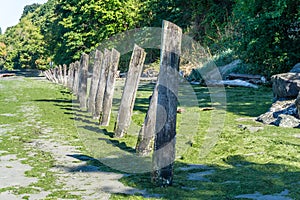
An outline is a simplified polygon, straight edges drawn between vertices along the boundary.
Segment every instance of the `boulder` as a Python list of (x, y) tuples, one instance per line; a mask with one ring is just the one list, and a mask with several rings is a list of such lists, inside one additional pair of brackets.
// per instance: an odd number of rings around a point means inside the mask
[(297, 63), (290, 71), (290, 72), (295, 73), (300, 73), (300, 63)]
[(300, 119), (300, 91), (299, 93), (296, 100), (295, 101), (295, 105), (297, 109), (298, 118)]
[(273, 122), (274, 125), (282, 127), (299, 128), (300, 126), (300, 120), (295, 117), (291, 115), (288, 115), (283, 114), (279, 115), (275, 122)]
[(300, 90), (300, 73), (294, 73), (291, 72), (287, 73), (279, 74), (272, 76), (273, 90), (274, 97), (278, 99), (279, 98), (296, 98)]
[(300, 126), (300, 120), (296, 118), (297, 114), (295, 102), (294, 100), (281, 100), (283, 101), (278, 101), (274, 102), (268, 112), (265, 113), (259, 116), (256, 120), (265, 124), (275, 125), (277, 126), (295, 128), (299, 128)]
[(234, 61), (224, 66), (218, 67), (216, 67), (215, 63), (207, 63), (204, 67), (200, 69), (200, 72), (202, 76), (206, 81), (209, 80), (218, 80), (225, 79), (226, 76), (239, 66), (242, 62), (242, 61), (238, 59), (239, 60), (234, 60)]

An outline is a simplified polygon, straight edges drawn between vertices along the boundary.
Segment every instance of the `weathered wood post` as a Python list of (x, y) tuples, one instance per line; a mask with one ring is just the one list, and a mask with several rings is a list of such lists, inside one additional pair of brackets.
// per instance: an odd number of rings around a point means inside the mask
[(88, 71), (88, 67), (89, 57), (87, 54), (83, 53), (81, 57), (80, 63), (80, 67), (79, 80), (78, 97), (80, 105), (80, 109), (86, 109), (87, 99), (87, 87)]
[(63, 76), (62, 67), (60, 64), (58, 67), (58, 78), (59, 84), (63, 84)]
[(107, 76), (107, 81), (104, 95), (103, 104), (103, 111), (101, 115), (100, 113), (100, 119), (99, 119), (101, 127), (102, 126), (108, 126), (110, 118), (111, 111), (113, 98), (115, 81), (116, 79), (117, 71), (119, 62), (120, 54), (117, 50), (113, 49), (112, 49), (111, 53), (111, 57), (109, 69)]
[(55, 81), (55, 83), (59, 83), (58, 78), (58, 67), (56, 66), (53, 70), (53, 77)]
[(104, 51), (103, 60), (101, 66), (100, 76), (98, 85), (97, 92), (95, 100), (95, 111), (93, 114), (93, 118), (96, 119), (100, 119), (100, 114), (102, 113), (103, 107), (103, 102), (106, 85), (107, 81), (107, 77), (109, 65), (111, 57), (111, 53), (109, 50), (105, 49)]
[(74, 76), (73, 89), (73, 93), (76, 95), (78, 95), (79, 77), (80, 64), (79, 61), (76, 61), (74, 65)]
[(72, 90), (73, 86), (74, 72), (74, 63), (70, 63), (68, 73), (67, 87)]
[(96, 50), (95, 55), (95, 59), (93, 69), (93, 73), (92, 77), (91, 84), (88, 101), (88, 111), (92, 113), (93, 115), (95, 112), (95, 103), (97, 91), (99, 83), (100, 78), (101, 66), (103, 58), (103, 54), (98, 50)]
[(140, 47), (136, 45), (135, 44), (131, 59), (123, 92), (119, 109), (116, 123), (115, 128), (115, 137), (123, 137), (126, 133), (130, 124), (135, 100), (139, 82), (143, 67), (146, 55), (146, 52)]
[(153, 149), (155, 133), (156, 120), (157, 100), (157, 95), (158, 97), (157, 90), (157, 84), (156, 84), (150, 100), (150, 104), (142, 127), (140, 130), (136, 146), (136, 150), (137, 154), (142, 156), (146, 156), (150, 155), (150, 154)]
[(63, 64), (63, 85), (66, 86), (67, 86), (67, 65), (65, 64)]
[(152, 179), (158, 186), (165, 186), (172, 185), (173, 179), (173, 167), (175, 159), (175, 151), (176, 121), (177, 107), (178, 99), (177, 101), (178, 87), (178, 75), (181, 47), (182, 32), (181, 28), (174, 24), (164, 20), (163, 25), (160, 70), (157, 89), (158, 94), (156, 118), (156, 136), (154, 142), (153, 165), (153, 170)]
[(44, 74), (47, 79), (47, 80), (52, 81), (52, 77), (51, 76), (49, 68), (48, 70), (44, 71)]

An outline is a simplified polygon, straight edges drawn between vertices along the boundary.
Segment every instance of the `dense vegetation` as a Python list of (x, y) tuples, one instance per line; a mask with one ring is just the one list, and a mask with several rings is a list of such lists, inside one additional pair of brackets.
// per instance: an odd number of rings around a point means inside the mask
[(288, 70), (299, 61), (300, 55), (300, 2), (296, 0), (273, 0), (269, 1), (257, 0), (253, 1), (247, 0), (208, 0), (202, 1), (190, 0), (188, 4), (182, 0), (169, 0), (165, 1), (155, 0), (150, 1), (134, 0), (103, 0), (99, 1), (93, 0), (48, 0), (48, 2), (42, 5), (35, 4), (26, 6), (19, 23), (15, 26), (10, 28), (0, 36), (0, 68), (33, 68), (44, 69), (49, 67), (49, 62), (52, 61), (56, 64), (64, 63), (68, 64), (78, 59), (82, 52), (90, 53), (103, 40), (117, 33), (139, 27), (150, 26), (160, 27), (163, 19), (171, 21), (184, 28), (185, 33), (190, 35), (213, 54), (219, 54), (229, 49), (233, 51), (231, 57), (241, 58), (247, 64), (247, 72), (269, 75)]

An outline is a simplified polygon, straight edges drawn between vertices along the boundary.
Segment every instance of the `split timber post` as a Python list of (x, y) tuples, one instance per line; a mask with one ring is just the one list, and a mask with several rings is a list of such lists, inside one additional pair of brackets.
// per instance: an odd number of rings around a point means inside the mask
[(87, 54), (83, 53), (81, 57), (80, 64), (80, 68), (79, 79), (78, 98), (79, 96), (80, 109), (86, 109), (87, 99), (87, 87), (88, 71), (88, 67), (89, 57)]
[(141, 156), (149, 156), (153, 148), (153, 142), (155, 135), (156, 112), (157, 108), (157, 83), (152, 94), (149, 107), (142, 127), (140, 130), (137, 143), (136, 146), (136, 153)]
[(67, 65), (65, 64), (63, 64), (63, 85), (66, 86), (67, 86)]
[(58, 72), (57, 74), (58, 69), (57, 71), (58, 68), (56, 66), (53, 70), (53, 76), (55, 83), (59, 83), (58, 80), (58, 74), (57, 76)]
[(74, 65), (74, 76), (73, 89), (73, 93), (76, 95), (78, 95), (78, 90), (79, 86), (78, 88), (79, 82), (79, 76), (80, 64), (77, 60)]
[(131, 59), (124, 88), (118, 113), (117, 120), (115, 126), (115, 137), (123, 137), (126, 133), (130, 125), (132, 112), (133, 112), (133, 109), (139, 82), (143, 67), (146, 55), (145, 50), (140, 47), (136, 45), (135, 44)]
[(58, 70), (59, 74), (58, 72), (59, 76), (58, 77), (59, 83), (59, 84), (63, 84), (63, 76), (62, 67), (60, 64), (58, 68), (59, 72)]
[(101, 115), (100, 113), (100, 119), (99, 119), (101, 127), (102, 126), (108, 126), (110, 118), (111, 111), (113, 98), (115, 81), (116, 79), (117, 71), (120, 57), (120, 53), (117, 50), (113, 49), (112, 49), (111, 53), (111, 57), (109, 69), (107, 76), (107, 81), (104, 95), (103, 104), (103, 111)]
[(73, 81), (74, 77), (74, 63), (72, 63), (69, 65), (68, 76), (67, 87), (72, 90), (73, 88), (73, 83), (74, 79)]
[(45, 71), (44, 72), (44, 73), (47, 79), (50, 81), (54, 82), (53, 75), (54, 74), (52, 74), (50, 69), (49, 69)]
[(88, 111), (92, 113), (92, 115), (95, 111), (95, 101), (98, 87), (100, 76), (101, 65), (103, 58), (103, 54), (98, 50), (96, 50), (95, 55), (95, 59), (93, 68), (93, 72), (90, 89), (88, 101)]
[(111, 51), (110, 51), (106, 49), (104, 51), (103, 60), (101, 66), (101, 68), (99, 80), (95, 101), (95, 110), (93, 114), (93, 118), (96, 119), (100, 119), (100, 114), (102, 113), (103, 107), (103, 102), (106, 85), (107, 81), (107, 77), (109, 65), (111, 57)]
[(175, 159), (175, 150), (176, 123), (177, 105), (178, 101), (177, 97), (178, 91), (178, 74), (180, 58), (181, 48), (182, 32), (181, 28), (174, 24), (167, 21), (163, 21), (163, 26), (160, 68), (157, 90), (158, 93), (156, 119), (156, 136), (154, 141), (153, 166), (153, 170), (152, 179), (155, 184), (159, 186), (167, 186), (172, 185), (173, 179), (173, 167)]

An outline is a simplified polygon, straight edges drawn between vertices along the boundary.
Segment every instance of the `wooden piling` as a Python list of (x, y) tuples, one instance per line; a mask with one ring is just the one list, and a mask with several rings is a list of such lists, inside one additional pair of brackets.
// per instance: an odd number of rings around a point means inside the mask
[(93, 69), (93, 73), (92, 77), (91, 84), (88, 101), (88, 111), (92, 113), (94, 116), (95, 110), (95, 103), (97, 91), (99, 83), (100, 78), (101, 66), (103, 58), (103, 54), (98, 50), (96, 50), (95, 55), (95, 59)]
[(103, 104), (103, 111), (101, 115), (100, 113), (100, 125), (103, 126), (108, 126), (109, 123), (112, 106), (113, 96), (114, 92), (114, 88), (117, 72), (119, 62), (120, 54), (117, 50), (113, 49), (112, 49), (111, 53), (111, 57), (110, 64), (107, 77), (107, 81), (104, 95)]
[(154, 142), (153, 165), (152, 181), (159, 186), (167, 186), (172, 185), (173, 179), (173, 168), (175, 157), (175, 152), (176, 120), (177, 108), (178, 78), (179, 63), (180, 59), (182, 31), (181, 28), (174, 24), (164, 20), (163, 24), (162, 43), (160, 67), (157, 90), (158, 93), (156, 119), (156, 134)]
[(96, 119), (100, 119), (100, 114), (102, 113), (103, 109), (103, 102), (106, 85), (107, 81), (107, 77), (109, 65), (111, 57), (111, 53), (109, 50), (105, 49), (104, 51), (103, 60), (101, 66), (100, 76), (95, 100), (95, 111), (93, 114), (93, 118)]
[(136, 45), (135, 44), (131, 59), (128, 71), (124, 88), (119, 109), (116, 123), (115, 128), (114, 136), (117, 137), (122, 137), (126, 134), (128, 129), (130, 125), (131, 119), (132, 114), (137, 91), (140, 78), (144, 63), (146, 55), (146, 52), (140, 47)]
[(81, 57), (80, 64), (79, 81), (78, 95), (79, 97), (80, 109), (85, 110), (87, 105), (87, 88), (88, 70), (88, 65), (89, 57), (87, 54), (83, 53)]

